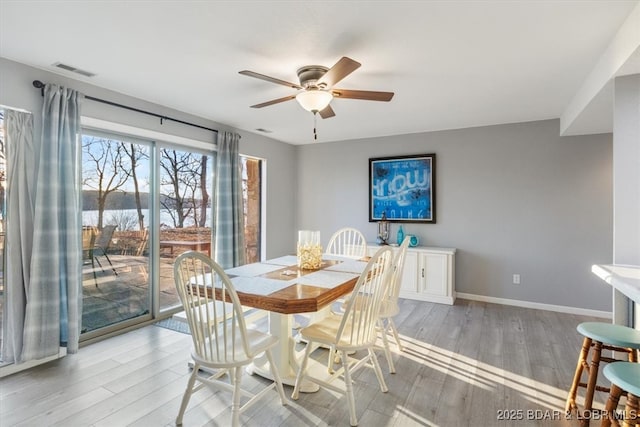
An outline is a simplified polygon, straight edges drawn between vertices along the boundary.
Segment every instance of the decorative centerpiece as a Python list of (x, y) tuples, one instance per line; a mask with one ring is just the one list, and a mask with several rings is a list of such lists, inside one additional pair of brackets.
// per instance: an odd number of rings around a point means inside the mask
[(320, 268), (322, 264), (322, 257), (323, 249), (320, 240), (320, 231), (299, 230), (298, 232), (297, 255), (299, 268), (305, 270), (316, 270)]

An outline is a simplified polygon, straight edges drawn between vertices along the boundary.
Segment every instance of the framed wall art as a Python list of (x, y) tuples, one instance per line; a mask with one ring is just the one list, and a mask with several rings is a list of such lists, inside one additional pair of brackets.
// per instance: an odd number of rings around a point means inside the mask
[(380, 221), (384, 213), (388, 221), (399, 222), (436, 223), (435, 184), (435, 154), (415, 155), (378, 158), (369, 158), (369, 222)]

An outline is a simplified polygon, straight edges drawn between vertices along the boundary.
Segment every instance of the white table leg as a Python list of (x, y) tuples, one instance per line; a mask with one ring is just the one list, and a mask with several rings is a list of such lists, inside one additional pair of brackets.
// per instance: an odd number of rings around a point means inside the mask
[[(278, 344), (272, 350), (274, 360), (276, 361), (278, 370), (283, 383), (292, 386), (294, 385), (297, 373), (298, 363), (297, 365), (292, 332), (292, 316), (273, 312), (269, 312), (269, 333), (280, 338)], [(257, 374), (266, 378), (273, 379), (266, 356), (262, 356), (255, 360), (253, 364), (248, 365), (247, 370), (248, 374)], [(313, 382), (304, 381), (299, 391), (308, 393), (319, 391), (319, 386)]]

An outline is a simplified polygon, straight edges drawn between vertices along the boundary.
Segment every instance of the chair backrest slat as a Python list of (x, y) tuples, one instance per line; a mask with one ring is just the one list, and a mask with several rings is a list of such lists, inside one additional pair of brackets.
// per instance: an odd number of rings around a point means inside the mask
[(346, 304), (345, 309), (338, 332), (338, 340), (346, 338), (351, 346), (361, 346), (375, 342), (376, 336), (376, 322), (379, 316), (381, 303), (384, 296), (392, 273), (393, 251), (388, 247), (383, 247), (371, 258), (355, 285), (352, 296)]
[(410, 242), (410, 238), (408, 235), (403, 241), (395, 257), (393, 264), (393, 268), (387, 292), (383, 301), (383, 304), (393, 304), (397, 306), (404, 268), (404, 264), (408, 247)]
[(367, 244), (364, 235), (358, 230), (354, 228), (346, 227), (335, 232), (331, 238), (327, 246), (326, 253), (336, 255), (359, 259), (365, 257), (367, 252)]
[[(238, 357), (246, 358), (251, 356), (246, 334), (246, 327), (241, 306), (236, 292), (231, 281), (222, 268), (210, 258), (203, 253), (192, 251), (188, 251), (179, 256), (175, 261), (174, 270), (174, 277), (177, 291), (184, 308), (191, 333), (195, 352), (200, 358), (213, 362), (229, 363), (238, 361)], [(217, 298), (211, 297), (204, 287), (211, 287), (217, 294)], [(238, 334), (241, 338), (242, 352), (236, 347)]]

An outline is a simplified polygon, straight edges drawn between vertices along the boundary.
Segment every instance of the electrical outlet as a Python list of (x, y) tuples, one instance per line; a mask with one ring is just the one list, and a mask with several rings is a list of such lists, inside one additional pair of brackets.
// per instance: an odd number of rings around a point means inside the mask
[(513, 274), (513, 284), (519, 285), (521, 282), (520, 274)]

